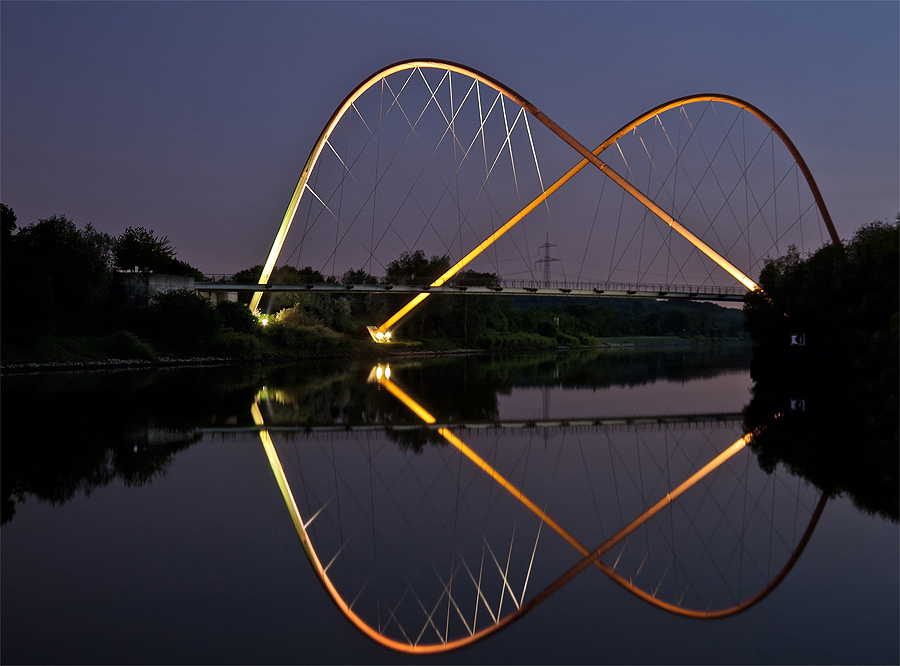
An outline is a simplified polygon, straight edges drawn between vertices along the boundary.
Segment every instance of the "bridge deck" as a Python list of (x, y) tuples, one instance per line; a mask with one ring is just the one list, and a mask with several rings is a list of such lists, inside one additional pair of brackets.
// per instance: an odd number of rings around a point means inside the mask
[(195, 282), (195, 290), (200, 291), (223, 291), (268, 292), (274, 293), (296, 291), (307, 291), (335, 293), (391, 293), (408, 294), (431, 293), (449, 294), (586, 297), (675, 299), (692, 300), (742, 302), (747, 290), (740, 288), (701, 287), (673, 285), (603, 285), (595, 287), (576, 287), (480, 286), (444, 286), (438, 287), (407, 285), (346, 285), (321, 283), (300, 285), (296, 284), (280, 284), (266, 285), (217, 282)]
[(640, 429), (672, 426), (691, 427), (733, 425), (742, 422), (742, 413), (704, 414), (632, 417), (550, 419), (534, 419), (450, 422), (427, 424), (422, 423), (404, 424), (339, 424), (292, 426), (246, 426), (197, 428), (195, 432), (205, 434), (219, 434), (266, 431), (274, 433), (333, 434), (342, 433), (391, 431), (395, 432), (448, 429), (476, 434), (480, 432), (501, 430), (508, 431), (531, 431), (609, 428), (636, 428)]

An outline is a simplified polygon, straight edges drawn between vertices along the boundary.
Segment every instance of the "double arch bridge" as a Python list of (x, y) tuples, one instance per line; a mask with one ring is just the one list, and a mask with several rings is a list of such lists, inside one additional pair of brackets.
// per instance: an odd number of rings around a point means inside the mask
[[(494, 78), (458, 63), (420, 58), (392, 64), (367, 78), (339, 105), (318, 138), (304, 166), (260, 276), (254, 295), (250, 309), (257, 309), (263, 291), (297, 289), (417, 292), (411, 301), (380, 325), (369, 327), (373, 337), (383, 342), (405, 315), (433, 293), (504, 293), (738, 300), (756, 285), (763, 264), (794, 247), (803, 252), (840, 240), (812, 174), (793, 142), (767, 114), (746, 101), (723, 94), (697, 94), (666, 102), (632, 119), (591, 151), (528, 100)], [(449, 267), (441, 276), (416, 285), (370, 278), (388, 272), (393, 259), (420, 251), (424, 257), (446, 257)], [(350, 276), (343, 285), (270, 285), (277, 261), (315, 268), (322, 274)], [(485, 287), (471, 286), (471, 277), (488, 273), (504, 280)], [(235, 290), (235, 285), (203, 283), (197, 288)], [(368, 279), (356, 281), (351, 276), (364, 273)], [(579, 160), (572, 166), (571, 149)]]
[[(410, 420), (400, 426), (292, 427), (279, 423), (277, 404), (291, 405), (298, 398), (272, 387), (260, 391), (250, 410), (272, 472), (310, 565), (336, 607), (358, 630), (382, 646), (402, 653), (429, 654), (460, 649), (491, 636), (532, 611), (577, 577), (602, 574), (645, 603), (674, 615), (700, 620), (718, 620), (745, 611), (764, 599), (786, 578), (808, 544), (828, 497), (783, 469), (765, 474), (748, 448), (752, 435), (741, 434), (742, 419), (737, 414), (633, 419), (570, 419), (566, 422), (444, 424), (403, 388), (389, 366), (377, 365), (369, 376), (371, 391), (383, 391), (407, 410)], [(414, 451), (389, 435), (416, 430), (431, 442)]]

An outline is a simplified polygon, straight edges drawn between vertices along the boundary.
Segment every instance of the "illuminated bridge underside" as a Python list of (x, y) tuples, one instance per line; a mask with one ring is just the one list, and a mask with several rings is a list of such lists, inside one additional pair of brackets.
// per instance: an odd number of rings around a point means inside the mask
[[(518, 252), (518, 275), (537, 279), (536, 265), (557, 262), (566, 282), (581, 282), (591, 272), (589, 281), (669, 283), (672, 275), (692, 285), (691, 277), (712, 283), (723, 277), (746, 290), (757, 289), (755, 278), (764, 263), (795, 244), (801, 252), (826, 240), (840, 242), (813, 177), (793, 143), (773, 120), (751, 104), (727, 95), (692, 95), (660, 105), (623, 126), (592, 152), (519, 94), (489, 76), (458, 64), (436, 60), (414, 60), (393, 64), (365, 80), (338, 107), (310, 153), (258, 282), (267, 286), (298, 209), (305, 206), (302, 237), (296, 247), (298, 266), (303, 264), (304, 247), (317, 247), (314, 256), (328, 255), (321, 267), (336, 275), (338, 255), (347, 257), (350, 269), (383, 267), (402, 251), (451, 257), (452, 267), (374, 331), (386, 333), (423, 300), (468, 266), (512, 278), (503, 266)], [(576, 151), (582, 160), (550, 184), (545, 184), (538, 160), (538, 127)], [(577, 213), (559, 192), (589, 164), (604, 174), (600, 182), (581, 190), (600, 197), (596, 205)], [(593, 219), (574, 248), (560, 246), (573, 221)], [(559, 246), (560, 258), (534, 254), (534, 247), (545, 236)], [(564, 230), (554, 227), (549, 198), (566, 210)], [(501, 239), (511, 255), (499, 255), (495, 247)], [(250, 306), (255, 309), (263, 292), (257, 291)], [(528, 216), (530, 233), (517, 224)], [(638, 278), (622, 280), (612, 276), (630, 273)]]
[[(599, 466), (601, 450), (583, 448), (576, 433), (548, 440), (535, 432), (536, 446), (488, 446), (484, 441), (467, 445), (382, 372), (375, 381), (436, 432), (445, 445), (403, 455), (392, 442), (364, 441), (296, 447), (284, 444), (280, 454), (263, 419), (264, 403), (253, 405), (253, 416), (273, 472), (307, 556), (334, 603), (358, 629), (383, 646), (405, 653), (434, 653), (458, 649), (489, 636), (532, 610), (587, 568), (594, 568), (646, 602), (670, 613), (701, 619), (715, 619), (739, 613), (762, 600), (784, 579), (805, 548), (827, 500), (794, 481), (761, 473), (746, 450), (747, 435), (723, 448), (691, 428), (654, 446), (637, 434), (638, 468), (631, 468), (632, 449), (610, 434), (608, 463)], [(577, 462), (584, 475), (622, 467), (623, 475), (589, 482), (588, 502), (578, 513), (593, 514), (598, 498), (609, 494), (621, 517), (605, 528), (600, 524), (594, 547), (585, 545), (584, 517), (552, 515), (555, 468)], [(571, 506), (574, 478), (571, 471), (566, 476), (563, 505)], [(727, 582), (724, 590), (705, 598), (702, 590)], [(425, 555), (444, 539), (451, 551)], [(753, 534), (762, 549), (759, 553), (743, 542)], [(717, 442), (731, 435), (726, 428), (715, 428)], [(303, 478), (295, 493), (287, 475)], [(578, 440), (568, 445), (569, 456), (562, 455), (567, 436)], [(528, 472), (527, 459), (534, 458), (535, 471)], [(332, 460), (320, 470), (314, 461)]]

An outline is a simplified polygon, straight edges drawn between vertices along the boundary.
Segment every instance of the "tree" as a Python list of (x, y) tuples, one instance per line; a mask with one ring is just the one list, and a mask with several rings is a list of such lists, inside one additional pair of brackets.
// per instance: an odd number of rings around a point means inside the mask
[[(287, 265), (273, 268), (268, 283), (273, 284), (315, 284), (332, 281), (323, 276), (321, 272), (309, 266), (300, 269)], [(263, 265), (256, 265), (240, 271), (232, 275), (232, 280), (240, 284), (257, 284), (262, 273)]]
[(480, 272), (472, 270), (462, 270), (452, 278), (454, 284), (461, 286), (500, 287), (500, 277), (496, 273), (486, 272)]
[(114, 254), (116, 267), (125, 270), (137, 269), (174, 275), (181, 275), (202, 274), (199, 270), (187, 263), (176, 258), (176, 251), (166, 236), (156, 236), (154, 231), (141, 227), (129, 227), (116, 238)]
[(216, 309), (222, 318), (225, 326), (239, 333), (252, 333), (256, 331), (258, 327), (256, 319), (246, 305), (237, 302), (225, 300), (218, 303)]
[[(285, 265), (274, 268), (269, 279), (269, 284), (304, 285), (326, 283), (335, 285), (336, 281), (333, 277), (326, 278), (321, 272), (309, 266), (299, 269), (292, 266)], [(298, 301), (300, 296), (299, 292), (282, 292), (276, 294), (264, 293), (259, 303), (258, 309), (262, 312), (276, 312), (285, 308), (289, 308)], [(238, 272), (232, 276), (232, 280), (239, 284), (257, 284), (262, 273), (263, 265), (257, 265)], [(249, 304), (252, 297), (252, 292), (240, 292), (238, 296), (239, 302)]]
[(12, 274), (15, 273), (16, 261), (18, 253), (14, 250), (15, 240), (14, 233), (16, 229), (16, 217), (15, 213), (11, 208), (4, 204), (0, 204), (0, 221), (2, 221), (2, 243), (0, 243), (0, 265), (3, 269), (3, 289), (4, 295), (2, 300), (6, 301), (7, 282)]
[(389, 284), (427, 285), (450, 268), (450, 259), (448, 255), (440, 256), (434, 255), (428, 260), (421, 249), (414, 252), (403, 252), (399, 258), (389, 263), (386, 268), (386, 277)]
[[(22, 228), (15, 234), (4, 238), (2, 271), (4, 324), (14, 322), (13, 327), (27, 322), (29, 329), (37, 327), (30, 335), (56, 324), (80, 324), (90, 321), (108, 296), (111, 274), (113, 238), (107, 234), (97, 231), (89, 224), (79, 231), (74, 223), (63, 215), (57, 215)], [(14, 213), (8, 209), (4, 212), (4, 236)]]
[(239, 284), (254, 284), (258, 283), (259, 278), (262, 273), (263, 265), (259, 264), (237, 272), (231, 278), (232, 281)]
[[(847, 472), (863, 482), (841, 480), (849, 487), (882, 487), (893, 505), (893, 516), (897, 514), (897, 475), (883, 477), (880, 472), (898, 469), (898, 380), (900, 376), (898, 321), (898, 276), (900, 272), (900, 224), (877, 222), (862, 227), (845, 246), (827, 245), (804, 259), (794, 250), (786, 256), (768, 263), (759, 275), (760, 290), (747, 295), (745, 302), (746, 325), (756, 344), (751, 373), (756, 382), (753, 401), (744, 420), (748, 432), (765, 428), (761, 441), (780, 439), (770, 459), (782, 458), (799, 467), (820, 470), (810, 474), (813, 479), (827, 467), (828, 476), (838, 469), (843, 479)], [(793, 432), (781, 439), (772, 434), (802, 415), (816, 426), (808, 436)], [(770, 414), (784, 411), (792, 398), (805, 400), (805, 411), (774, 421)], [(804, 344), (797, 344), (796, 334), (804, 334)]]
[(371, 275), (361, 268), (356, 270), (351, 268), (343, 274), (340, 280), (341, 284), (352, 285), (362, 284), (371, 285), (377, 284), (377, 278)]
[(136, 267), (140, 270), (146, 269), (154, 271), (160, 271), (175, 259), (175, 250), (166, 236), (157, 237), (153, 231), (140, 227), (129, 227), (117, 237), (115, 249), (115, 264), (117, 268), (127, 270)]
[[(313, 269), (310, 265), (300, 269), (294, 269), (289, 266), (284, 266), (279, 269), (282, 273), (279, 277), (279, 283), (288, 284), (306, 284), (335, 283), (334, 278), (325, 278), (320, 271)], [(292, 273), (294, 277), (289, 282), (287, 276)]]
[(2, 222), (2, 237), (4, 242), (11, 237), (16, 227), (16, 222), (17, 218), (15, 213), (11, 208), (4, 204), (0, 203), (0, 222)]

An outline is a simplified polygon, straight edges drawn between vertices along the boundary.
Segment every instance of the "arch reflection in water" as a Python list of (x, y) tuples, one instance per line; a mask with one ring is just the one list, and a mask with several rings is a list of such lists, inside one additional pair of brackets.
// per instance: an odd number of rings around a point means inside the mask
[(528, 613), (576, 576), (601, 572), (648, 603), (683, 616), (711, 619), (735, 614), (758, 602), (781, 582), (803, 550), (824, 507), (827, 498), (781, 469), (769, 476), (757, 466), (738, 419), (693, 421), (549, 428), (437, 428), (435, 417), (399, 386), (387, 367), (373, 369), (369, 379), (411, 409), (428, 444), (421, 448), (397, 446), (389, 429), (348, 432), (338, 437), (318, 432), (276, 444), (263, 419), (264, 399), (251, 407), (271, 466), (311, 565), (340, 610), (364, 633), (386, 647), (409, 653), (444, 652), (478, 641)]

